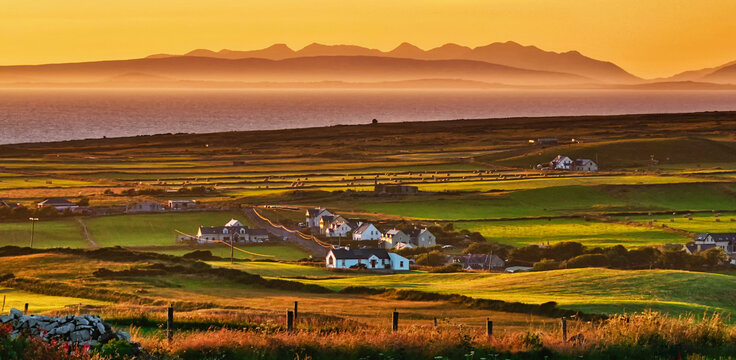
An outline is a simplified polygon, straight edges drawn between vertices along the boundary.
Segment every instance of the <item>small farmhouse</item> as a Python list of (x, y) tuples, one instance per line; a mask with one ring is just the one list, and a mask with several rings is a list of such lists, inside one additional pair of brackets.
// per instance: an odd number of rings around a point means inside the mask
[(234, 219), (232, 219), (223, 226), (200, 226), (196, 235), (198, 243), (210, 243), (214, 241), (230, 241), (242, 243), (255, 242), (263, 242), (268, 240), (268, 231), (261, 229), (251, 229)]
[(457, 256), (452, 257), (452, 262), (455, 263), (461, 264), (462, 268), (466, 270), (482, 270), (503, 269), (505, 266), (505, 261), (496, 255), (482, 254), (469, 254), (465, 255)]
[(320, 223), (320, 233), (327, 237), (334, 238), (340, 238), (347, 237), (350, 232), (358, 228), (360, 224), (357, 224), (351, 221), (347, 220), (341, 216), (337, 215), (331, 216), (322, 216)]
[(315, 208), (313, 209), (307, 209), (306, 214), (306, 223), (309, 228), (316, 229), (320, 229), (320, 222), (322, 216), (332, 216), (333, 214), (326, 209), (322, 208)]
[(573, 160), (566, 156), (560, 155), (559, 155), (553, 159), (550, 163), (549, 165), (550, 169), (555, 170), (572, 170), (573, 168)]
[(0, 208), (14, 208), (19, 207), (22, 205), (19, 203), (7, 202), (0, 199)]
[(716, 247), (723, 249), (726, 254), (733, 255), (736, 253), (736, 233), (702, 233), (697, 235), (694, 242), (687, 244), (685, 248), (687, 252), (693, 253), (710, 249)]
[(165, 211), (165, 207), (161, 204), (156, 202), (141, 202), (137, 203), (129, 204), (126, 207), (126, 213), (154, 212), (160, 212)]
[(384, 249), (361, 249), (339, 248), (333, 248), (328, 253), (326, 257), (326, 267), (336, 269), (364, 268), (370, 270), (404, 271), (409, 270), (409, 260), (397, 254), (388, 252)]
[[(381, 236), (379, 245), (387, 249), (391, 249), (399, 247), (399, 246), (406, 247), (406, 244), (410, 244), (410, 238), (407, 234), (400, 230), (394, 228), (394, 229), (389, 230)], [(403, 244), (405, 245), (398, 245)]]
[(60, 211), (67, 210), (75, 210), (79, 208), (78, 205), (64, 198), (50, 198), (42, 201), (37, 204), (37, 208), (52, 207), (56, 209)]
[(405, 185), (387, 185), (379, 184), (374, 186), (374, 192), (377, 194), (396, 194), (400, 195), (413, 194), (417, 194), (419, 191), (417, 186)]
[(430, 231), (425, 228), (422, 229), (416, 228), (411, 231), (409, 235), (410, 239), (410, 243), (418, 247), (431, 247), (436, 245), (436, 237)]
[(381, 233), (373, 224), (369, 223), (362, 223), (353, 233), (353, 240), (381, 240)]
[(593, 160), (587, 159), (576, 159), (574, 162), (574, 170), (577, 171), (593, 172), (598, 171), (598, 166)]
[(167, 207), (172, 210), (181, 210), (192, 209), (196, 207), (196, 200), (169, 200), (167, 203)]

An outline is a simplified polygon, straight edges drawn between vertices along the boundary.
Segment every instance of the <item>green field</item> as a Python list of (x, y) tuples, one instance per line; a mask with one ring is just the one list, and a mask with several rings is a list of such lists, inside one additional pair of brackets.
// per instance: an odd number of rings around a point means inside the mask
[[(666, 215), (638, 216), (628, 217), (629, 221), (634, 221), (640, 223), (648, 223), (649, 221), (656, 220), (656, 225), (665, 225), (671, 228), (683, 230), (694, 233), (717, 232), (736, 232), (736, 213), (723, 213), (717, 217), (712, 213), (694, 213), (691, 220), (681, 215)], [(627, 218), (620, 218), (621, 221)]]
[(402, 288), (449, 294), (460, 294), (472, 297), (529, 303), (540, 303), (555, 301), (565, 308), (597, 313), (633, 312), (651, 308), (677, 315), (689, 312), (699, 315), (707, 310), (736, 313), (736, 276), (730, 275), (669, 270), (618, 270), (593, 268), (510, 274), (467, 273), (447, 274), (422, 274), (364, 276), (358, 279), (346, 278), (319, 280), (299, 280), (336, 289), (352, 286)]
[[(57, 220), (45, 221), (39, 221), (35, 223), (34, 240), (33, 246), (39, 248), (68, 247), (78, 248), (82, 247), (86, 247), (90, 244), (83, 238), (81, 226), (73, 219), (66, 218)], [(0, 246), (10, 245), (21, 246), (29, 246), (31, 234), (31, 223), (28, 221), (24, 222), (0, 222)]]
[(679, 184), (632, 186), (574, 186), (552, 187), (514, 191), (509, 193), (466, 196), (449, 194), (426, 197), (405, 198), (400, 201), (367, 201), (353, 205), (368, 211), (419, 219), (458, 220), (487, 219), (529, 217), (635, 211), (678, 211), (724, 209), (736, 209), (736, 201), (731, 184), (719, 184)]
[(249, 225), (244, 215), (236, 212), (182, 212), (178, 213), (144, 214), (97, 217), (84, 219), (90, 234), (99, 246), (170, 246), (175, 244), (176, 230), (194, 235), (200, 225), (211, 226), (219, 226), (223, 225), (232, 218), (239, 219), (245, 226)]
[(4, 314), (11, 308), (23, 310), (26, 303), (29, 303), (29, 313), (41, 313), (46, 311), (59, 309), (67, 306), (84, 305), (110, 305), (106, 302), (87, 299), (69, 297), (44, 295), (31, 293), (14, 289), (0, 287), (0, 294), (5, 300)]
[(621, 244), (627, 247), (634, 247), (648, 245), (656, 245), (670, 243), (683, 243), (691, 240), (689, 237), (659, 229), (613, 223), (590, 221), (586, 221), (579, 219), (553, 219), (547, 220), (488, 221), (484, 222), (457, 222), (453, 224), (457, 230), (465, 229), (474, 232), (479, 232), (488, 240), (515, 246), (524, 246), (532, 244), (548, 243), (552, 244), (564, 241), (574, 241), (579, 242), (589, 247), (608, 247)]
[[(275, 259), (287, 261), (294, 261), (308, 257), (310, 254), (303, 250), (289, 244), (281, 245), (272, 245), (236, 245), (237, 248), (253, 253), (267, 256), (260, 256), (246, 253), (236, 250), (232, 253), (236, 259)], [(231, 254), (230, 247), (220, 246), (222, 247), (209, 247), (198, 250), (206, 250), (211, 251), (213, 255), (222, 257), (229, 258)], [(189, 253), (195, 250), (191, 248), (181, 248), (183, 249), (165, 250), (156, 250), (156, 252), (179, 256)], [(251, 264), (249, 261), (241, 264)], [(258, 264), (257, 261), (252, 264)]]

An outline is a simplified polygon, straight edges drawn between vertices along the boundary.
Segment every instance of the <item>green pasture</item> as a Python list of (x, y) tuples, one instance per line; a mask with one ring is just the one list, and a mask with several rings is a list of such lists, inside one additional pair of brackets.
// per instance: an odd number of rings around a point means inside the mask
[(485, 159), (495, 161), (502, 164), (526, 168), (541, 163), (547, 163), (560, 153), (573, 159), (580, 158), (598, 159), (599, 166), (603, 169), (630, 167), (643, 167), (652, 166), (651, 155), (659, 162), (655, 166), (663, 166), (675, 164), (692, 164), (730, 162), (736, 157), (736, 144), (732, 142), (720, 141), (701, 138), (670, 138), (650, 139), (646, 138), (583, 143), (554, 146), (540, 149), (531, 145), (526, 151), (522, 150), (521, 154), (503, 159), (495, 154), (487, 155)]
[(26, 303), (29, 303), (29, 312), (33, 314), (63, 308), (67, 306), (88, 305), (108, 305), (109, 303), (95, 300), (79, 298), (56, 296), (52, 296), (37, 294), (9, 288), (0, 287), (0, 296), (3, 296), (5, 300), (5, 306), (2, 312), (4, 315), (12, 308), (23, 310)]
[(175, 245), (176, 230), (195, 235), (199, 226), (222, 226), (232, 218), (237, 219), (247, 226), (250, 224), (242, 213), (225, 211), (221, 212), (212, 211), (208, 212), (175, 212), (155, 214), (145, 214), (123, 215), (87, 218), (84, 220), (90, 234), (99, 246), (170, 246)]
[(706, 311), (715, 311), (731, 313), (736, 312), (736, 277), (731, 275), (670, 270), (618, 270), (598, 268), (587, 268), (511, 274), (501, 273), (469, 273), (435, 274), (426, 273), (387, 275), (363, 276), (358, 279), (344, 278), (299, 281), (326, 286), (336, 290), (349, 286), (364, 286), (380, 288), (401, 288), (448, 294), (460, 294), (472, 297), (529, 303), (557, 302), (561, 307), (596, 313), (610, 313), (633, 312), (652, 308), (675, 315), (687, 313), (702, 314)]
[(12, 177), (8, 178), (0, 178), (0, 190), (13, 189), (36, 188), (54, 188), (77, 187), (87, 187), (100, 186), (100, 184), (94, 182), (62, 179), (59, 179), (47, 177)]
[(237, 262), (233, 264), (227, 261), (214, 261), (208, 263), (214, 266), (233, 268), (244, 271), (249, 273), (256, 274), (266, 277), (282, 278), (305, 277), (319, 277), (336, 276), (351, 277), (356, 275), (338, 273), (328, 270), (322, 266), (311, 266), (288, 263), (272, 262), (260, 262), (256, 261), (246, 262)]
[(585, 221), (581, 219), (552, 219), (550, 220), (529, 220), (470, 222), (458, 222), (454, 223), (456, 229), (460, 230), (464, 229), (474, 232), (480, 232), (487, 240), (515, 246), (524, 246), (532, 244), (548, 243), (552, 244), (565, 241), (572, 241), (579, 242), (588, 247), (608, 247), (620, 244), (630, 248), (648, 245), (657, 245), (669, 243), (682, 243), (692, 240), (683, 235), (659, 229), (637, 226), (631, 226), (622, 224), (592, 221)]
[[(84, 239), (81, 226), (72, 218), (63, 218), (49, 221), (43, 220), (35, 222), (34, 239), (33, 246), (40, 248), (68, 247), (77, 248), (81, 248), (89, 246), (88, 242)], [(15, 246), (29, 246), (31, 234), (31, 224), (29, 220), (24, 222), (0, 222), (0, 246), (14, 245)]]
[(563, 215), (593, 213), (623, 212), (708, 210), (715, 209), (736, 209), (736, 201), (731, 184), (714, 183), (710, 184), (696, 183), (694, 184), (674, 184), (635, 186), (572, 186), (552, 187), (514, 191), (509, 193), (468, 196), (452, 194), (421, 197), (407, 197), (403, 199), (386, 201), (366, 200), (345, 206), (355, 207), (372, 212), (389, 214), (418, 219), (462, 220), (511, 218)]
[[(692, 221), (680, 214), (681, 215), (667, 215), (637, 216), (629, 217), (629, 220), (641, 223), (648, 223), (649, 221), (656, 220), (656, 225), (663, 224), (670, 228), (679, 229), (694, 233), (717, 232), (736, 232), (736, 213), (723, 213), (716, 217), (714, 213), (692, 213)], [(618, 218), (621, 220), (625, 220), (625, 218)]]
[[(291, 261), (302, 259), (308, 257), (309, 253), (297, 247), (288, 244), (278, 245), (267, 244), (263, 245), (235, 244), (236, 247), (254, 254), (247, 253), (236, 250), (232, 253), (236, 259), (249, 259), (258, 260), (267, 259)], [(205, 250), (210, 251), (213, 255), (225, 258), (229, 258), (231, 254), (230, 246), (217, 246), (219, 247), (170, 249), (164, 250), (155, 250), (155, 252), (177, 256), (181, 256), (196, 250)], [(266, 255), (268, 256), (259, 256), (253, 254)]]

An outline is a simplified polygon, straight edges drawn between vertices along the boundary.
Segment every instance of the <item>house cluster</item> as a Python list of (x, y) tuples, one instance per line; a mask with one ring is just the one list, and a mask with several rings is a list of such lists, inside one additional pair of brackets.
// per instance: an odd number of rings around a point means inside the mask
[(312, 229), (313, 233), (318, 233), (328, 238), (346, 238), (350, 235), (354, 241), (378, 241), (381, 248), (386, 249), (396, 249), (422, 247), (431, 247), (436, 245), (436, 237), (430, 231), (425, 228), (415, 228), (407, 233), (398, 229), (390, 229), (385, 232), (381, 232), (375, 225), (371, 223), (349, 220), (339, 215), (335, 214), (324, 208), (315, 208), (306, 210), (306, 226)]
[(536, 169), (543, 170), (549, 170), (572, 171), (593, 172), (598, 171), (598, 167), (597, 163), (590, 159), (577, 159), (573, 160), (565, 155), (558, 155), (548, 164), (538, 164)]
[(693, 241), (685, 245), (685, 251), (691, 254), (715, 248), (721, 248), (727, 255), (733, 259), (736, 258), (736, 233), (699, 233)]
[(169, 200), (163, 204), (158, 202), (146, 201), (126, 204), (125, 212), (128, 213), (162, 212), (167, 211), (176, 211), (191, 210), (197, 207), (197, 200)]
[(199, 226), (196, 236), (196, 241), (201, 244), (210, 243), (217, 241), (221, 241), (239, 243), (260, 243), (269, 240), (269, 233), (264, 229), (250, 229), (236, 219), (232, 219), (222, 226)]

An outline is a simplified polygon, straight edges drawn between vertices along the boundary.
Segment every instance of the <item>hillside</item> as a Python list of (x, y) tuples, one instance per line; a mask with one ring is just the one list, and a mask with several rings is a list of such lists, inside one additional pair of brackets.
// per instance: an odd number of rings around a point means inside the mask
[(131, 73), (138, 74), (142, 73), (150, 77), (163, 77), (175, 80), (210, 81), (236, 81), (257, 82), (261, 81), (292, 82), (342, 81), (354, 82), (399, 81), (423, 79), (457, 79), (516, 85), (559, 85), (588, 83), (594, 80), (571, 74), (530, 70), (469, 60), (420, 60), (362, 56), (358, 57), (332, 56), (309, 57), (274, 60), (250, 58), (233, 60), (204, 57), (178, 57), (78, 63), (0, 67), (0, 83), (23, 77), (35, 82), (90, 82), (105, 81)]
[[(512, 41), (502, 43), (498, 42), (473, 48), (450, 43), (431, 49), (423, 50), (409, 43), (404, 42), (391, 51), (383, 51), (352, 45), (326, 45), (314, 43), (296, 51), (283, 44), (276, 44), (260, 50), (238, 51), (224, 49), (217, 52), (204, 49), (193, 50), (183, 56), (211, 57), (227, 59), (260, 58), (278, 60), (289, 58), (321, 56), (365, 56), (390, 57), (429, 60), (473, 60), (533, 70), (568, 73), (609, 83), (628, 83), (637, 82), (641, 79), (627, 72), (611, 62), (596, 60), (583, 55), (576, 51), (571, 51), (559, 53), (540, 49), (534, 46), (524, 46)], [(148, 58), (174, 57), (178, 55), (156, 54)]]

